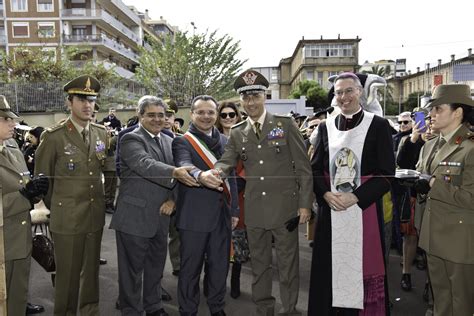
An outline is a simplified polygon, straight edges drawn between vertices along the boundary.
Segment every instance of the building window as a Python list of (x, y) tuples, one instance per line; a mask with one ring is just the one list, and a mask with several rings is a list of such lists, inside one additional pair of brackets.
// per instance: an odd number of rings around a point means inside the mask
[(51, 38), (55, 36), (55, 23), (53, 22), (38, 22), (38, 37), (43, 38)]
[(322, 57), (353, 57), (353, 46), (349, 44), (314, 44), (305, 46), (305, 57), (313, 58)]
[(317, 72), (317, 81), (319, 85), (319, 86), (323, 87), (323, 73), (324, 72), (321, 71)]
[(314, 80), (314, 71), (312, 70), (306, 70), (306, 80)]
[(28, 1), (26, 0), (11, 0), (11, 10), (15, 12), (23, 12), (28, 11)]
[(13, 32), (12, 33), (14, 38), (25, 38), (29, 37), (29, 26), (28, 22), (13, 22), (12, 25)]
[(53, 0), (37, 0), (37, 11), (40, 12), (50, 12), (54, 11)]

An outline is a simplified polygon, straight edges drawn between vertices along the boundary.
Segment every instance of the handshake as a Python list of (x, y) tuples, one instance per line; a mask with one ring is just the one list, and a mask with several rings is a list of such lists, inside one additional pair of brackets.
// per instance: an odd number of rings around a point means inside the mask
[(220, 175), (220, 171), (215, 169), (211, 169), (206, 171), (201, 171), (198, 176), (198, 181), (203, 185), (209, 188), (218, 190), (219, 191), (223, 191), (223, 186), (222, 188), (223, 181)]
[(182, 166), (174, 169), (173, 173), (173, 177), (182, 183), (188, 186), (194, 187), (198, 187), (203, 185), (209, 188), (218, 190), (219, 191), (223, 191), (223, 186), (222, 188), (223, 181), (220, 175), (220, 171), (216, 169), (212, 169), (205, 171), (197, 171), (197, 176), (194, 177), (192, 174), (196, 168), (192, 166)]

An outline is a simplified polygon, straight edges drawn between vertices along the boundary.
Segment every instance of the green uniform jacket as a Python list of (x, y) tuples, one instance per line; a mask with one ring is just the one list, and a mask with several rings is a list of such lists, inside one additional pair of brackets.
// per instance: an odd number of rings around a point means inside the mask
[(51, 210), (50, 227), (52, 232), (60, 234), (80, 234), (99, 231), (103, 228), (105, 220), (105, 209), (104, 192), (102, 180), (102, 172), (103, 162), (106, 156), (107, 138), (105, 127), (94, 123), (90, 123), (90, 145), (88, 149), (70, 119), (48, 129), (42, 134), (42, 140), (36, 152), (35, 174), (44, 174), (49, 177), (50, 185), (48, 193), (44, 200), (46, 205)]
[(245, 224), (250, 227), (270, 229), (282, 227), (286, 221), (297, 215), (298, 208), (311, 208), (314, 196), (312, 189), (313, 184), (310, 164), (301, 134), (290, 117), (273, 115), (267, 112), (259, 141), (257, 138), (249, 120), (244, 121), (234, 126), (231, 130), (230, 137), (224, 153), (215, 166), (227, 175), (234, 169), (238, 161), (242, 160), (245, 172), (246, 183), (245, 192)]
[(2, 190), (4, 228), (5, 261), (27, 258), (26, 257), (31, 253), (32, 243), (31, 225), (30, 216), (31, 204), (19, 191), (29, 179), (29, 173), (22, 154), (18, 148), (13, 148), (9, 146), (5, 149), (10, 151), (15, 161), (12, 163), (2, 154), (0, 154), (0, 179)]
[(429, 163), (431, 155), (437, 147), (439, 137), (426, 142), (421, 152), (418, 170), (424, 173), (431, 174), (436, 178), (428, 195), (425, 210), (423, 216), (419, 244), (427, 253), (455, 263), (466, 264), (474, 264), (474, 137), (467, 127), (462, 126), (453, 136), (448, 143), (441, 148), (434, 158), (430, 168)]

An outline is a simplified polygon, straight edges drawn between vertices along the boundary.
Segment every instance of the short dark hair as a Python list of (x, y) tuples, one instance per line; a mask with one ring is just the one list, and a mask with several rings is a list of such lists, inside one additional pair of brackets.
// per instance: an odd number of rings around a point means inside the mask
[(208, 95), (197, 95), (192, 101), (190, 110), (192, 111), (190, 112), (194, 111), (195, 107), (195, 103), (200, 100), (205, 101), (211, 101), (215, 104), (216, 110), (218, 107), (218, 103), (212, 96)]
[(461, 123), (463, 123), (467, 122), (472, 125), (474, 125), (474, 112), (472, 109), (472, 107), (464, 104), (455, 103), (453, 104), (449, 104), (450, 107), (452, 111), (454, 111), (459, 108), (462, 108), (463, 112), (463, 115)]

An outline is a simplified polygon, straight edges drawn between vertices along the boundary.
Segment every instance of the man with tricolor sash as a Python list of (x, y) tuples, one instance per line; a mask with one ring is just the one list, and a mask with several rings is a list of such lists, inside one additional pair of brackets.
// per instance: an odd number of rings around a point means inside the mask
[[(178, 298), (180, 315), (197, 315), (199, 304), (199, 278), (205, 257), (207, 262), (208, 270), (207, 280), (209, 289), (207, 301), (211, 315), (225, 315), (224, 308), (224, 302), (229, 261), (231, 237), (231, 231), (237, 225), (239, 212), (237, 189), (234, 177), (222, 183), (219, 188), (213, 189), (204, 186), (198, 187), (192, 187), (180, 184), (178, 190), (176, 225), (179, 231), (181, 240), (180, 255), (181, 259), (178, 286)], [(214, 127), (217, 117), (217, 102), (210, 96), (203, 95), (195, 98), (192, 103), (191, 110), (191, 123), (188, 131), (183, 136), (177, 137), (173, 140), (173, 156), (177, 167), (192, 166), (190, 173), (200, 183), (206, 185), (208, 181), (208, 174), (203, 172), (214, 168), (215, 162), (222, 156), (227, 139)]]

